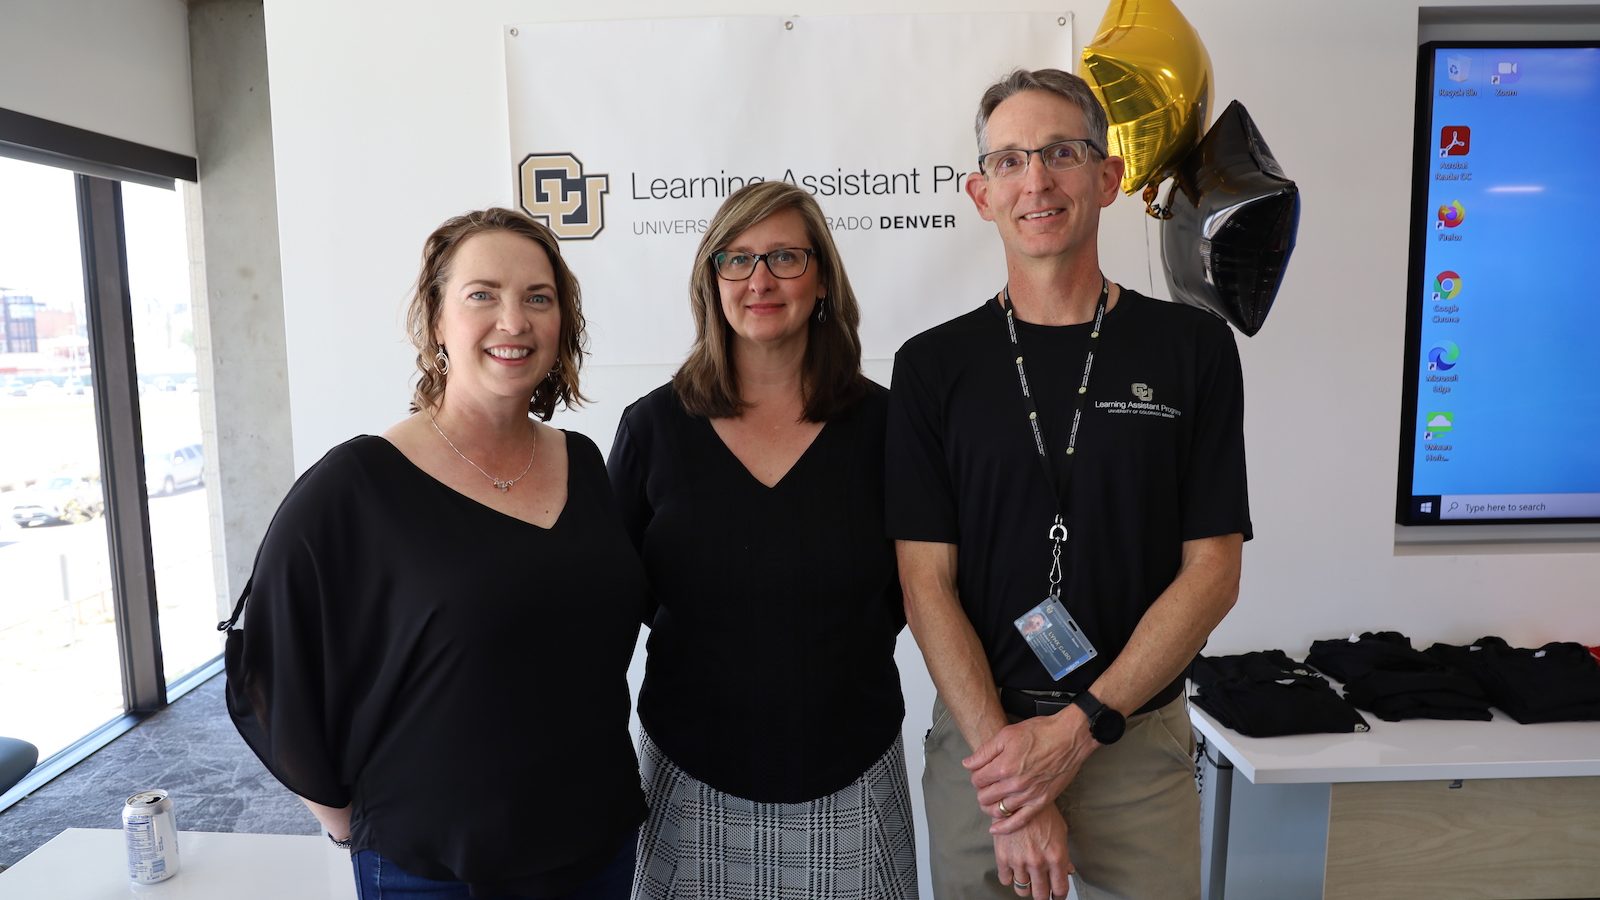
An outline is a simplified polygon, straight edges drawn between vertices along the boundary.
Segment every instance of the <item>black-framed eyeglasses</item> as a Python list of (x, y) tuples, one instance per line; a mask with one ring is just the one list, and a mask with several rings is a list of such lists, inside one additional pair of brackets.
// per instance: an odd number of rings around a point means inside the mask
[(731, 250), (720, 251), (711, 258), (718, 276), (731, 281), (747, 280), (754, 275), (757, 264), (764, 261), (770, 273), (776, 278), (791, 279), (799, 277), (807, 271), (810, 257), (816, 252), (812, 248), (776, 248), (766, 253), (757, 254)]
[(1077, 168), (1087, 162), (1091, 151), (1105, 158), (1106, 152), (1088, 139), (1070, 139), (1052, 143), (1037, 149), (1001, 149), (978, 156), (979, 170), (989, 178), (1003, 179), (1026, 172), (1031, 154), (1038, 154), (1047, 169), (1054, 171), (1065, 171)]

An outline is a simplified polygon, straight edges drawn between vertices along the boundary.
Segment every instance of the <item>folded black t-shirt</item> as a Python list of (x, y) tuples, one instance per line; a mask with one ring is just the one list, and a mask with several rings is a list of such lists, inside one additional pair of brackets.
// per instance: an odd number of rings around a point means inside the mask
[(1309, 667), (1296, 663), (1280, 650), (1267, 650), (1231, 656), (1197, 657), (1190, 675), (1199, 692), (1190, 701), (1226, 726), (1246, 736), (1261, 737), (1317, 733), (1349, 733), (1369, 730), (1365, 719), (1333, 690), (1329, 684)]
[(1510, 647), (1502, 638), (1490, 636), (1465, 646), (1435, 644), (1426, 651), (1427, 656), (1457, 666), (1474, 677), (1494, 704), (1520, 723), (1600, 720), (1600, 665), (1583, 645), (1572, 642), (1553, 642), (1536, 649)]
[(1358, 708), (1370, 711), (1389, 722), (1405, 719), (1490, 720), (1489, 701), (1473, 677), (1447, 663), (1415, 650), (1406, 636), (1395, 632), (1364, 633), (1356, 640), (1335, 639), (1314, 642), (1306, 662), (1344, 683), (1346, 699)]

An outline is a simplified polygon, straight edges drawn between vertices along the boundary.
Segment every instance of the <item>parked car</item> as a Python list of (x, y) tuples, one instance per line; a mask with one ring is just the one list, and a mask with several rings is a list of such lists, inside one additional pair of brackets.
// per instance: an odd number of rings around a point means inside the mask
[(169, 451), (157, 451), (146, 447), (145, 458), (146, 488), (149, 496), (173, 494), (180, 487), (203, 484), (204, 455), (201, 444), (188, 444)]
[(99, 486), (84, 479), (67, 476), (55, 476), (36, 486), (16, 492), (12, 498), (11, 519), (20, 527), (30, 527), (42, 524), (83, 522), (104, 513), (104, 498)]
[(52, 398), (60, 396), (64, 393), (62, 386), (50, 378), (40, 378), (27, 387), (27, 396), (35, 398)]

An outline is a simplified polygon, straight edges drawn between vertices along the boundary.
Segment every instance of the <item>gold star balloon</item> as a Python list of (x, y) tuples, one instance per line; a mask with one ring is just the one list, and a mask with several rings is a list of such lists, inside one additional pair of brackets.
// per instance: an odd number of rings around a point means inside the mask
[(1109, 120), (1109, 154), (1123, 157), (1127, 166), (1120, 187), (1127, 194), (1163, 180), (1197, 143), (1206, 126), (1213, 79), (1211, 60), (1198, 34), (1170, 0), (1113, 0), (1092, 41), (1084, 48), (1078, 74), (1087, 81), (1105, 109)]

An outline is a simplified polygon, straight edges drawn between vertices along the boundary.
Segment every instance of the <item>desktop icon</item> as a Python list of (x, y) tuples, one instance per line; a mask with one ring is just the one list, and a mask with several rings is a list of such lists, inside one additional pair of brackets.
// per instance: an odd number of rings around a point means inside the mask
[(1460, 83), (1468, 80), (1470, 76), (1471, 57), (1462, 56), (1449, 56), (1446, 61), (1446, 72), (1449, 80)]
[(1513, 84), (1520, 80), (1520, 69), (1518, 61), (1498, 61), (1490, 77), (1491, 84), (1501, 86)]
[(1461, 289), (1461, 277), (1455, 272), (1451, 270), (1444, 270), (1437, 274), (1434, 281), (1432, 299), (1437, 301), (1454, 299), (1459, 293)]
[(1427, 369), (1431, 371), (1448, 371), (1457, 365), (1460, 353), (1459, 347), (1452, 341), (1444, 340), (1429, 350)]
[(1432, 440), (1440, 435), (1450, 432), (1453, 428), (1453, 413), (1447, 412), (1432, 412), (1427, 414), (1425, 422), (1424, 440)]
[(1466, 126), (1448, 125), (1441, 128), (1439, 143), (1439, 154), (1441, 158), (1452, 156), (1466, 156), (1470, 150), (1470, 128)]
[(1459, 201), (1453, 201), (1440, 206), (1437, 213), (1436, 228), (1455, 228), (1463, 223), (1465, 216), (1465, 209)]

